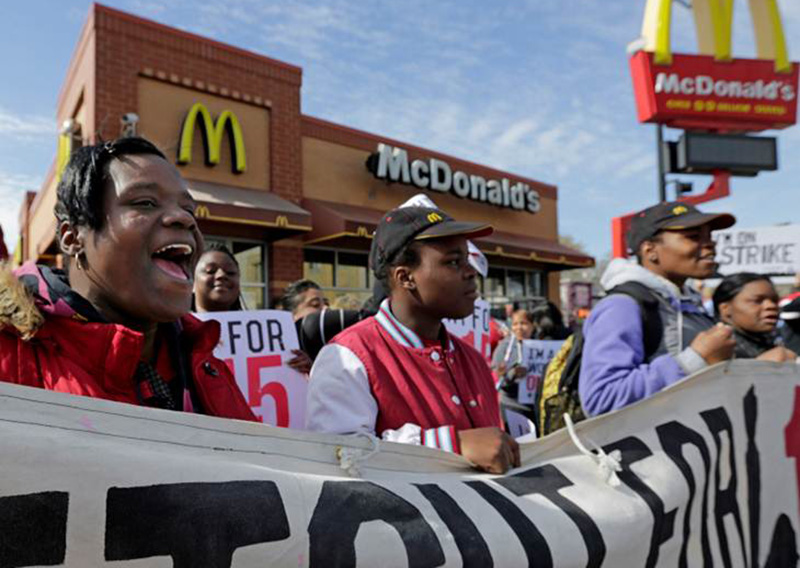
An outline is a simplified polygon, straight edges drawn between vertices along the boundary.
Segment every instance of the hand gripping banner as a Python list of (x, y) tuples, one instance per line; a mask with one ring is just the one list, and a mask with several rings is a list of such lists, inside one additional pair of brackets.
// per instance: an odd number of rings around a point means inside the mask
[(127, 566), (226, 567), (450, 566), (625, 567), (662, 566), (796, 566), (798, 557), (798, 458), (800, 454), (800, 371), (797, 366), (737, 361), (712, 367), (635, 406), (578, 424), (572, 437), (566, 430), (522, 446), (523, 466), (504, 476), (478, 475), (458, 456), (416, 446), (381, 443), (362, 437), (330, 436), (131, 406), (4, 384), (0, 385), (0, 566)]

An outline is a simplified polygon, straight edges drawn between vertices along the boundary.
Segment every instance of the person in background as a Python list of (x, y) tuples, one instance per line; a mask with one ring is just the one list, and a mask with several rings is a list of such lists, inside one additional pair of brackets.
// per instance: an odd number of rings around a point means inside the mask
[[(602, 414), (649, 397), (686, 376), (732, 356), (735, 343), (730, 326), (715, 323), (702, 307), (699, 295), (684, 285), (688, 278), (708, 279), (716, 272), (715, 244), (711, 237), (712, 230), (728, 228), (736, 222), (730, 214), (704, 214), (692, 205), (678, 202), (665, 202), (642, 211), (632, 218), (627, 243), (637, 260), (613, 259), (600, 281), (609, 294), (595, 306), (584, 327), (584, 342), (578, 388), (584, 412), (590, 416)], [(647, 303), (656, 308), (652, 315), (630, 292), (632, 287), (648, 298)], [(614, 294), (616, 287), (628, 286), (628, 292)]]
[(335, 298), (331, 306), (332, 309), (347, 310), (360, 310), (363, 303), (359, 298), (352, 294), (344, 294)]
[[(195, 311), (199, 313), (213, 312), (238, 311), (244, 309), (240, 285), (240, 268), (238, 262), (232, 252), (224, 245), (220, 243), (211, 243), (206, 249), (199, 261), (195, 270), (195, 278), (194, 295)], [(309, 374), (312, 362), (309, 356), (301, 350), (292, 350), (294, 357), (286, 362), (287, 366), (303, 374)]]
[(282, 297), (281, 302), (284, 309), (292, 312), (293, 317), (295, 321), (299, 320), (307, 315), (321, 311), (328, 306), (328, 302), (318, 284), (308, 279), (303, 279), (291, 283), (286, 289)]
[(562, 340), (567, 338), (571, 332), (563, 323), (563, 317), (557, 306), (552, 301), (548, 301), (533, 308), (530, 313), (530, 318), (533, 325), (533, 339), (542, 340)]
[(240, 268), (238, 262), (230, 250), (223, 244), (215, 242), (208, 245), (199, 260), (195, 272), (194, 299), (196, 312), (238, 311), (243, 309), (240, 285)]
[(83, 147), (74, 151), (58, 185), (56, 208), (58, 246), (69, 259), (69, 273), (28, 263), (12, 274), (5, 268), (0, 275), (0, 380), (45, 389), (144, 406), (256, 421), (226, 364), (212, 355), (221, 333), (218, 322), (202, 322), (190, 314), (194, 271), (204, 243), (195, 219), (195, 204), (180, 173), (152, 143), (135, 136)]
[(785, 346), (795, 353), (800, 353), (800, 295), (788, 301), (781, 300), (780, 317), (783, 323), (779, 330)]
[(485, 236), (493, 230), (487, 225), (458, 222), (441, 210), (423, 207), (405, 207), (385, 213), (374, 235), (369, 265), (388, 293), (377, 314), (341, 332), (321, 350), (312, 369), (307, 406), (307, 426), (310, 430), (342, 434), (363, 432), (377, 435), (388, 441), (418, 444), (459, 453), (482, 470), (500, 474), (519, 463), (519, 447), (503, 430), (496, 391), (489, 367), (475, 348), (447, 332), (442, 320), (448, 318), (459, 319), (471, 314), (478, 294), (475, 269), (469, 264), (467, 238)]
[(511, 334), (501, 341), (494, 352), (492, 360), (492, 370), (497, 374), (501, 406), (522, 414), (533, 420), (533, 408), (518, 402), (518, 381), (523, 380), (527, 377), (528, 369), (523, 363), (522, 356), (523, 352), (522, 345), (523, 340), (532, 339), (535, 329), (531, 314), (523, 309), (515, 311), (512, 315)]
[(742, 272), (725, 277), (716, 289), (713, 295), (714, 310), (719, 320), (731, 326), (736, 342), (734, 358), (754, 358), (779, 362), (797, 359), (795, 353), (776, 343), (778, 337), (776, 330), (779, 318), (778, 295), (769, 277), (753, 273)]

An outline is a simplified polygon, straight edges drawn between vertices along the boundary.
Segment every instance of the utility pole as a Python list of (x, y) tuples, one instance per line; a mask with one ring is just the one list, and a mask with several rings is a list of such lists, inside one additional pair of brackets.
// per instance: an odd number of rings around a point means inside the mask
[(659, 202), (663, 202), (667, 201), (666, 188), (666, 181), (665, 176), (666, 176), (664, 160), (664, 152), (663, 147), (664, 143), (663, 138), (663, 126), (659, 123), (656, 127), (657, 154), (658, 166), (658, 178)]

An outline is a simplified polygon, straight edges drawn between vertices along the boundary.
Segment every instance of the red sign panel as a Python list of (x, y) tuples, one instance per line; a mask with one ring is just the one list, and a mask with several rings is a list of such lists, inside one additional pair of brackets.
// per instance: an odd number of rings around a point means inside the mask
[(674, 54), (672, 65), (657, 65), (653, 63), (653, 53), (639, 51), (630, 58), (639, 121), (663, 124), (674, 128), (734, 131), (758, 131), (768, 129), (781, 129), (795, 124), (797, 116), (798, 64), (792, 63), (792, 73), (777, 73), (774, 69), (774, 62), (769, 60), (737, 59), (727, 62), (716, 61), (713, 56)]

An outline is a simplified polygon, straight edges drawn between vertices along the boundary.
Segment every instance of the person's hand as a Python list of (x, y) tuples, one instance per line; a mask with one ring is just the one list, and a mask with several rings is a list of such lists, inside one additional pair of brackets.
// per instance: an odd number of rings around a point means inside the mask
[(735, 346), (735, 341), (733, 337), (733, 332), (731, 327), (722, 323), (719, 323), (713, 327), (698, 334), (692, 342), (690, 346), (710, 365), (729, 359), (732, 357)]
[(797, 354), (790, 350), (782, 346), (777, 346), (763, 353), (755, 359), (761, 361), (767, 361), (779, 363), (788, 362), (794, 362), (797, 358)]
[(526, 377), (528, 373), (528, 369), (524, 366), (518, 365), (513, 368), (512, 372), (512, 376), (515, 380), (519, 380)]
[(505, 375), (506, 371), (506, 365), (505, 363), (502, 363), (498, 364), (495, 370), (498, 376), (498, 377), (502, 377)]
[(459, 444), (461, 449), (461, 454), (477, 468), (488, 473), (502, 474), (512, 467), (518, 467), (520, 463), (519, 447), (516, 441), (504, 431), (496, 427), (485, 427), (458, 431)]
[(304, 351), (297, 349), (291, 351), (296, 356), (288, 361), (285, 364), (297, 372), (304, 374), (310, 373), (313, 362), (309, 356)]

